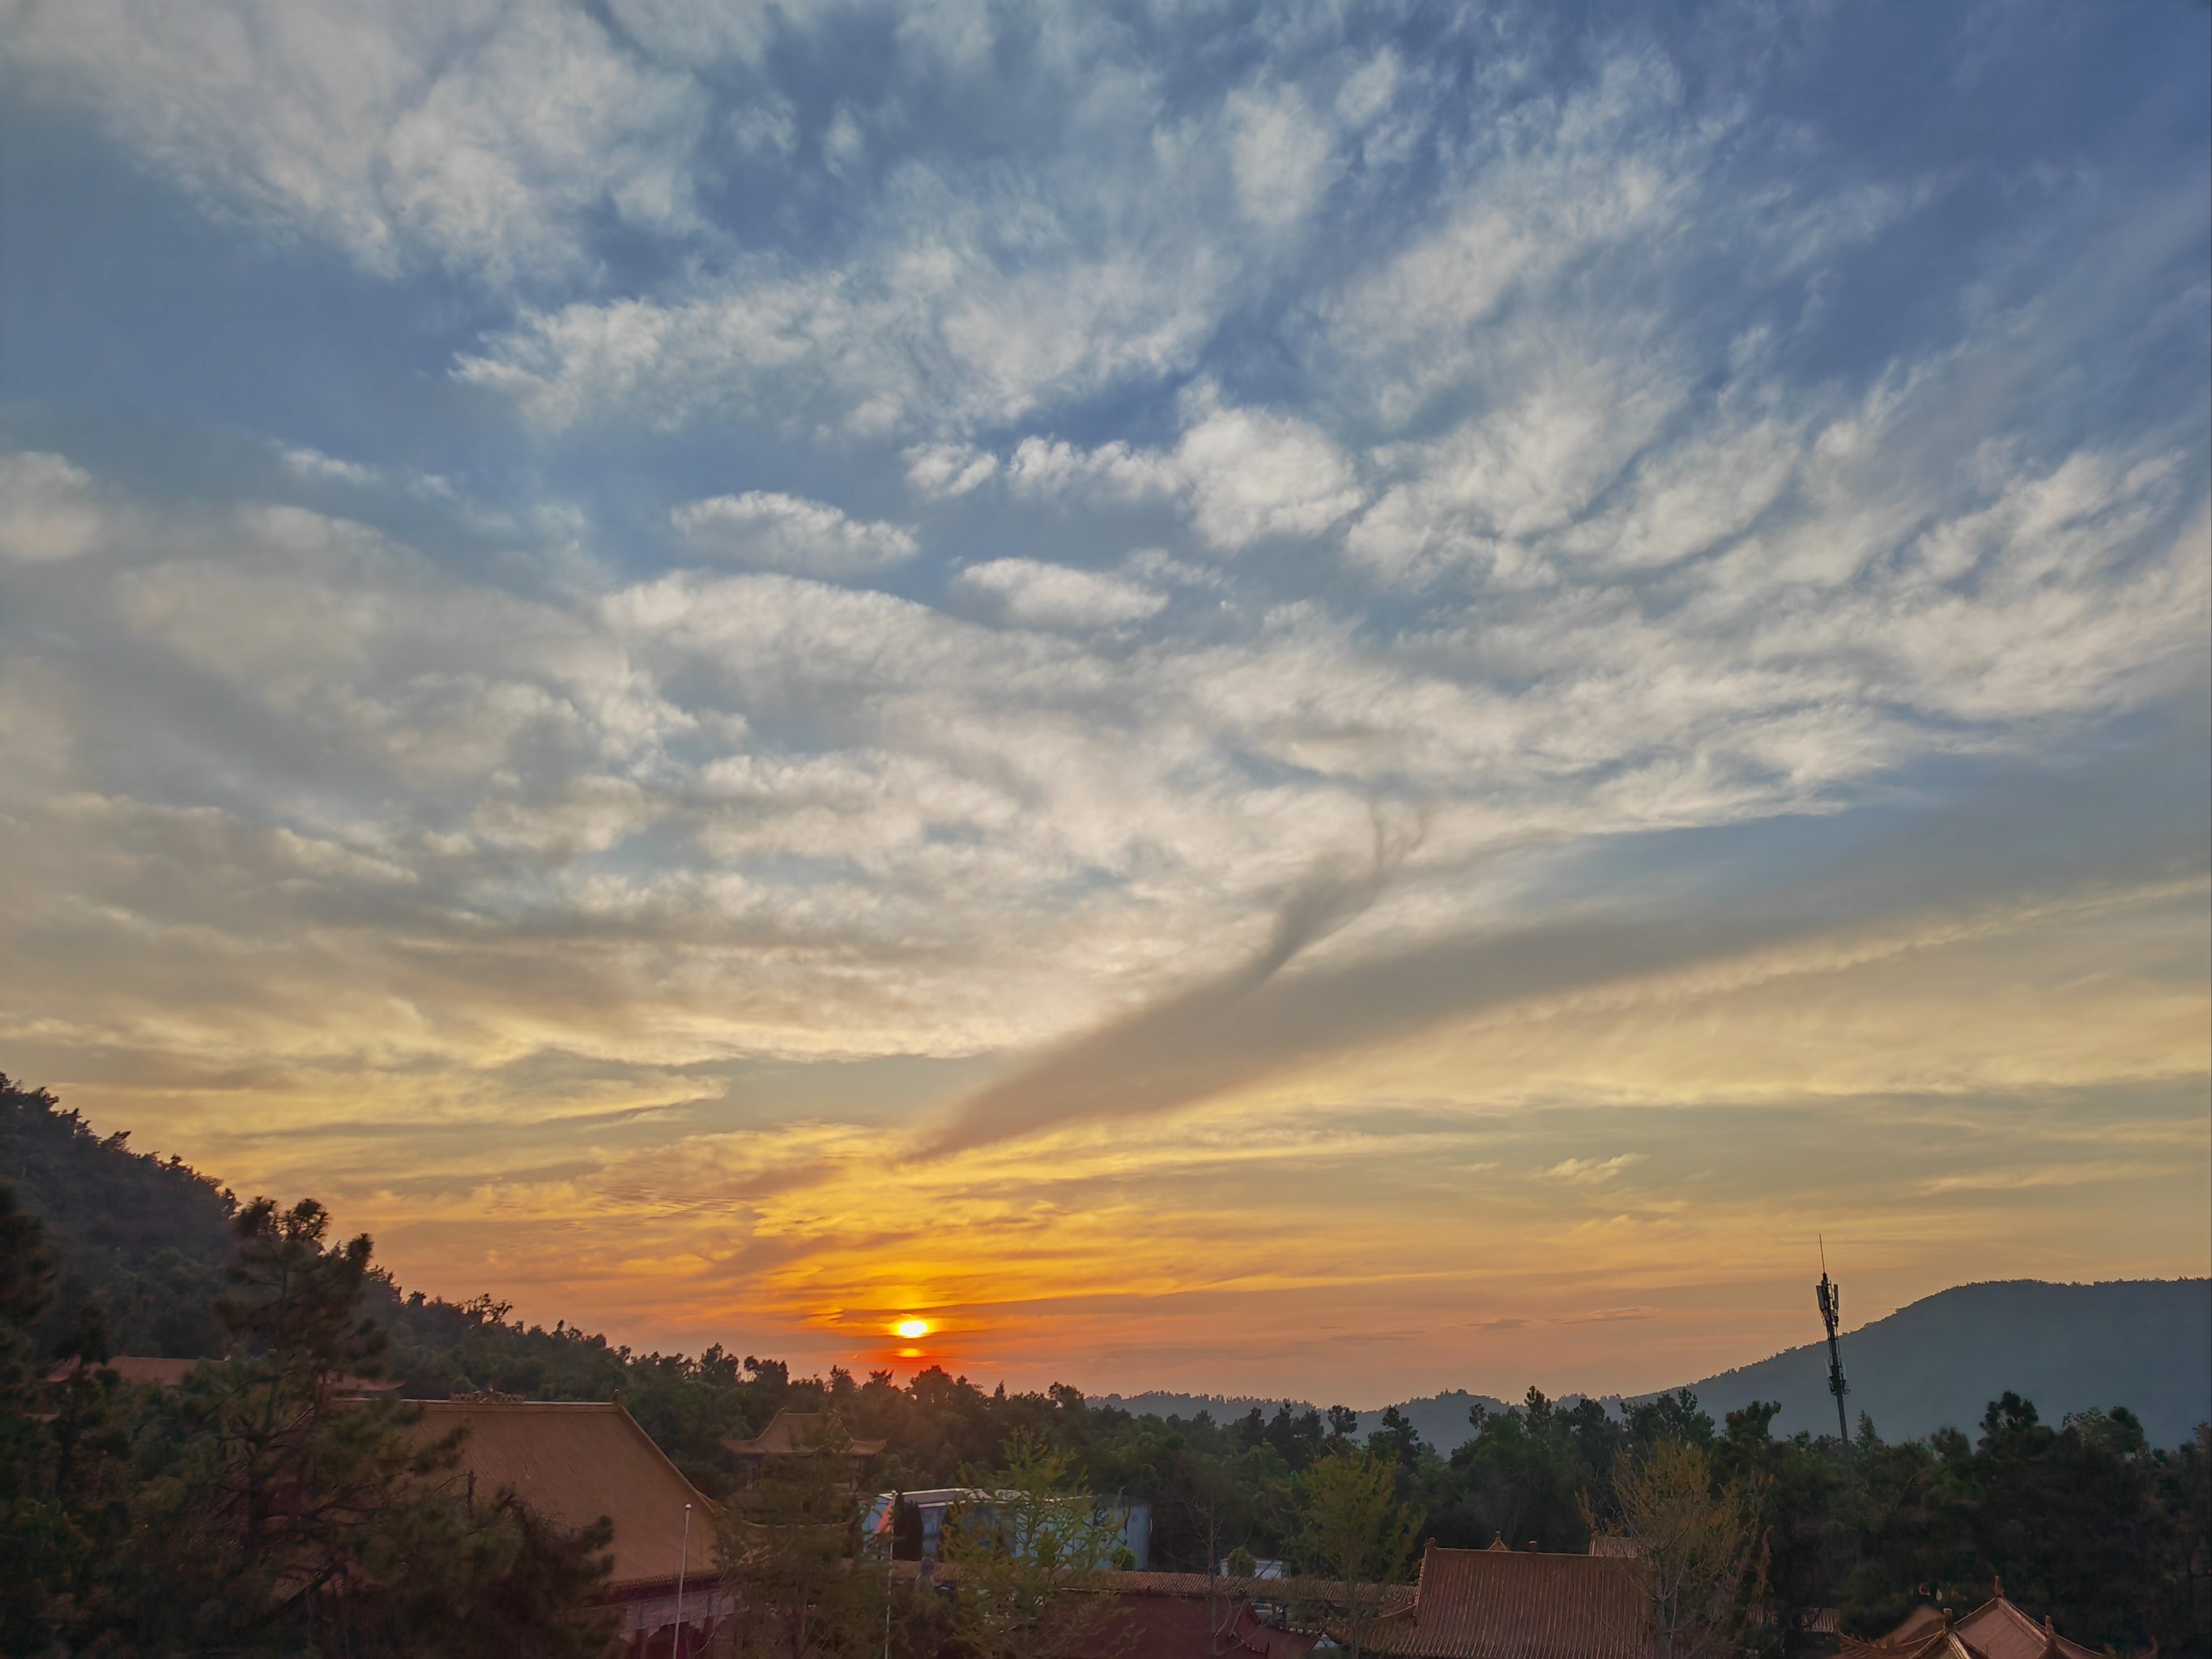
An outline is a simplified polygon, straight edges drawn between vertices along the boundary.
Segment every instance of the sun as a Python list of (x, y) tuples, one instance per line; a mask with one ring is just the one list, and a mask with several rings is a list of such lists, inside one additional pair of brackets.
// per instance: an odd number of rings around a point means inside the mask
[(905, 1339), (915, 1340), (927, 1335), (932, 1328), (928, 1322), (920, 1318), (909, 1317), (899, 1321), (895, 1328), (896, 1335)]

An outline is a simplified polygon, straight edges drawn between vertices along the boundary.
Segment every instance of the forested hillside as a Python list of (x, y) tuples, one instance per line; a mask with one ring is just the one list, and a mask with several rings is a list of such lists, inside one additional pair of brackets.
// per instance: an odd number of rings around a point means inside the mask
[(131, 1151), (127, 1131), (103, 1138), (44, 1092), (18, 1089), (0, 1073), (0, 1178), (13, 1183), (27, 1211), (40, 1218), (58, 1276), (54, 1296), (35, 1328), (34, 1338), (48, 1347), (63, 1340), (70, 1325), (96, 1309), (113, 1351), (200, 1358), (219, 1352), (220, 1334), (209, 1310), (230, 1253), (235, 1200), (230, 1193), (174, 1158), (165, 1160)]
[[(1777, 1437), (1772, 1401), (1716, 1414), (1688, 1390), (1629, 1406), (1528, 1395), (1510, 1409), (1470, 1398), (1452, 1447), (1395, 1407), (1376, 1416), (1276, 1402), (1135, 1413), (1057, 1385), (1042, 1394), (988, 1393), (933, 1367), (899, 1386), (889, 1373), (793, 1378), (781, 1362), (711, 1348), (698, 1356), (640, 1354), (568, 1328), (523, 1327), (488, 1298), (461, 1305), (402, 1291), (374, 1267), (368, 1240), (326, 1241), (315, 1208), (239, 1203), (210, 1179), (95, 1134), (49, 1096), (0, 1081), (0, 1435), (11, 1447), (0, 1498), (0, 1619), (29, 1607), (82, 1611), (106, 1595), (117, 1618), (143, 1617), (156, 1591), (112, 1576), (141, 1559), (114, 1528), (170, 1527), (191, 1512), (190, 1480), (143, 1474), (218, 1457), (208, 1414), (256, 1377), (295, 1378), (305, 1399), (337, 1373), (384, 1368), (417, 1397), (485, 1389), (537, 1399), (623, 1399), (647, 1431), (710, 1494), (727, 1492), (736, 1475), (718, 1442), (756, 1431), (782, 1406), (835, 1407), (853, 1434), (890, 1443), (871, 1473), (878, 1490), (991, 1481), (1018, 1432), (1062, 1458), (1084, 1487), (1152, 1501), (1155, 1565), (1199, 1569), (1233, 1548), (1299, 1559), (1298, 1492), (1318, 1467), (1348, 1457), (1383, 1471), (1414, 1536), (1470, 1547), (1497, 1537), (1572, 1552), (1617, 1508), (1616, 1477), (1668, 1447), (1696, 1447), (1721, 1484), (1753, 1504), (1767, 1562), (1761, 1642), (1778, 1659), (1801, 1650), (1796, 1610), (1839, 1607), (1849, 1631), (1875, 1633), (1926, 1593), (1971, 1605), (2001, 1576), (2011, 1597), (2080, 1640), (2212, 1659), (2211, 1432), (2154, 1452), (2122, 1396), (2059, 1420), (2002, 1389), (1966, 1431), (1887, 1443), (1863, 1427), (1848, 1449), (1808, 1431)], [(50, 1420), (31, 1379), (58, 1354), (145, 1351), (224, 1355), (176, 1400), (88, 1383)], [(535, 1586), (518, 1606), (550, 1607), (585, 1582), (576, 1545), (490, 1515), (467, 1525), (523, 1528), (471, 1559), (529, 1565)], [(277, 1285), (325, 1285), (319, 1349), (274, 1339), (268, 1298)], [(388, 1524), (413, 1537), (436, 1517), (393, 1502)], [(453, 1595), (524, 1594), (511, 1583), (455, 1580)], [(163, 1569), (188, 1581), (199, 1564), (185, 1555)], [(396, 1583), (391, 1617), (412, 1616)]]

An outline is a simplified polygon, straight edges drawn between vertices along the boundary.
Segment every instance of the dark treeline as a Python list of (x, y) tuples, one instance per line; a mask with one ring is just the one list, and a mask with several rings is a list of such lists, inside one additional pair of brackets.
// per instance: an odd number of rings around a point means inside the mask
[[(0, 1407), (10, 1461), (0, 1556), (49, 1563), (44, 1588), (9, 1592), (15, 1632), (84, 1626), (87, 1565), (154, 1526), (208, 1528), (188, 1489), (192, 1469), (222, 1467), (221, 1433), (240, 1433), (236, 1398), (258, 1386), (309, 1398), (339, 1374), (380, 1370), (416, 1398), (487, 1390), (532, 1399), (620, 1399), (681, 1468), (710, 1495), (726, 1494), (734, 1475), (719, 1442), (757, 1432), (779, 1409), (835, 1410), (852, 1436), (887, 1440), (871, 1483), (884, 1491), (957, 1484), (1000, 1467), (1010, 1443), (1043, 1448), (1089, 1490), (1152, 1503), (1154, 1566), (1199, 1569), (1231, 1555), (1298, 1559), (1300, 1478), (1324, 1460), (1357, 1451), (1390, 1469), (1401, 1512), (1440, 1544), (1579, 1550), (1618, 1513), (1613, 1480), (1663, 1443), (1700, 1447), (1716, 1485), (1755, 1494), (1761, 1547), (1753, 1644), (1785, 1655), (1819, 1644), (1800, 1614), (1836, 1608), (1846, 1631), (1872, 1635), (1929, 1599), (1966, 1611), (2002, 1580), (2008, 1596), (2091, 1645), (2212, 1659), (2212, 1430), (2178, 1449), (2152, 1449), (2123, 1404), (2051, 1425), (2012, 1395), (1992, 1403), (1978, 1431), (1889, 1444), (1863, 1419), (1855, 1443), (1771, 1433), (1771, 1406), (1712, 1420), (1686, 1393), (1626, 1411), (1529, 1395), (1519, 1407), (1472, 1415), (1473, 1439), (1443, 1455), (1394, 1412), (1361, 1441), (1350, 1411), (1282, 1407), (1231, 1419), (1135, 1416), (1058, 1385), (1040, 1395), (986, 1391), (933, 1367), (901, 1386), (887, 1373), (793, 1376), (781, 1362), (711, 1348), (697, 1357), (638, 1352), (567, 1327), (526, 1326), (489, 1297), (459, 1304), (402, 1291), (355, 1246), (322, 1240), (319, 1211), (246, 1205), (185, 1164), (132, 1152), (123, 1136), (100, 1137), (49, 1096), (0, 1080), (0, 1189), (13, 1186), (13, 1280), (0, 1323), (10, 1369)], [(391, 1573), (390, 1560), (443, 1551), (456, 1562), (420, 1580), (550, 1626), (589, 1587), (588, 1540), (559, 1540), (511, 1512), (454, 1516), (410, 1498), (435, 1471), (393, 1422), (346, 1454), (378, 1492), (386, 1534), (354, 1540), (337, 1575)], [(38, 1422), (32, 1376), (59, 1357), (125, 1352), (218, 1359), (176, 1398), (81, 1384), (59, 1417)], [(287, 1250), (314, 1269), (346, 1316), (304, 1348), (269, 1341), (271, 1264)], [(229, 1563), (245, 1601), (271, 1631), (267, 1568)], [(173, 1561), (171, 1579), (139, 1584), (138, 1597), (213, 1594)], [(458, 1636), (415, 1650), (476, 1651)], [(131, 1644), (52, 1650), (185, 1651)]]
[[(390, 1397), (352, 1398), (380, 1366), (389, 1338), (363, 1310), (371, 1270), (367, 1238), (331, 1244), (325, 1213), (310, 1200), (283, 1211), (264, 1200), (236, 1211), (221, 1291), (191, 1311), (220, 1335), (224, 1355), (204, 1361), (176, 1389), (124, 1382), (99, 1363), (108, 1357), (100, 1301), (69, 1305), (56, 1291), (82, 1263), (9, 1184), (0, 1183), (0, 1653), (27, 1656), (535, 1656), (538, 1659), (604, 1659), (609, 1627), (592, 1600), (606, 1575), (605, 1525), (577, 1534), (545, 1523), (504, 1492), (478, 1495), (455, 1480), (459, 1441), (423, 1433), (418, 1412)], [(43, 1352), (36, 1336), (59, 1309), (63, 1337)], [(63, 1381), (42, 1381), (45, 1361), (64, 1361)]]

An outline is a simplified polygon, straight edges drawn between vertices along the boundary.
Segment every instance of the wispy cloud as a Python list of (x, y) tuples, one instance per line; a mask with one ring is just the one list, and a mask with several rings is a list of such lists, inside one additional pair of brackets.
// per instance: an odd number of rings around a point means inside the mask
[(1167, 597), (1156, 590), (1115, 574), (1087, 571), (1025, 559), (1000, 559), (967, 568), (956, 579), (959, 585), (996, 599), (1011, 618), (1025, 624), (1083, 629), (1125, 627), (1156, 615), (1167, 604)]
[(90, 544), (100, 526), (100, 516), (91, 495), (89, 475), (58, 454), (32, 453), (0, 456), (0, 550), (23, 562), (46, 562), (70, 558)]
[(81, 96), (118, 134), (215, 207), (325, 238), (372, 270), (392, 274), (424, 261), (448, 265), (495, 283), (532, 286), (586, 268), (585, 225), (599, 213), (643, 230), (680, 233), (694, 227), (691, 161), (705, 128), (708, 101), (694, 80), (637, 62), (583, 9), (270, 3), (270, 0), (212, 0), (184, 11), (131, 0), (104, 0), (86, 7), (33, 4), (16, 9), (8, 56), (46, 79), (49, 95)]
[(1542, 1172), (1546, 1177), (1576, 1186), (1589, 1187), (1606, 1185), (1616, 1180), (1629, 1169), (1646, 1159), (1643, 1153), (1624, 1153), (1605, 1159), (1571, 1158), (1562, 1160)]
[(1923, 1179), (1917, 1189), (1930, 1195), (1954, 1194), (2009, 1193), (2127, 1182), (2164, 1172), (2162, 1166), (2139, 1162), (2095, 1160), (2060, 1167), (2011, 1167), (1987, 1169)]
[(919, 547), (912, 530), (892, 523), (854, 520), (836, 507), (776, 492), (750, 491), (681, 504), (670, 515), (678, 534), (691, 549), (710, 557), (802, 574), (836, 576), (863, 574), (914, 557)]

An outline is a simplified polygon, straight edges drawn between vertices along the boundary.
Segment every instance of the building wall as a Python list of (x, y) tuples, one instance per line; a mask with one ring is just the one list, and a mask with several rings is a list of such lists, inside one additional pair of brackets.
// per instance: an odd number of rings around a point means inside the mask
[[(905, 1494), (906, 1500), (916, 1511), (921, 1522), (922, 1559), (942, 1559), (942, 1534), (947, 1514), (957, 1503), (974, 1500), (970, 1494), (948, 1488)], [(1146, 1500), (1098, 1501), (1101, 1510), (1118, 1512), (1121, 1520), (1119, 1540), (1134, 1555), (1136, 1570), (1149, 1571), (1152, 1506)], [(879, 1494), (864, 1530), (888, 1550), (891, 1535), (890, 1508), (895, 1494)], [(1102, 1569), (1113, 1565), (1110, 1558), (1095, 1564)]]

